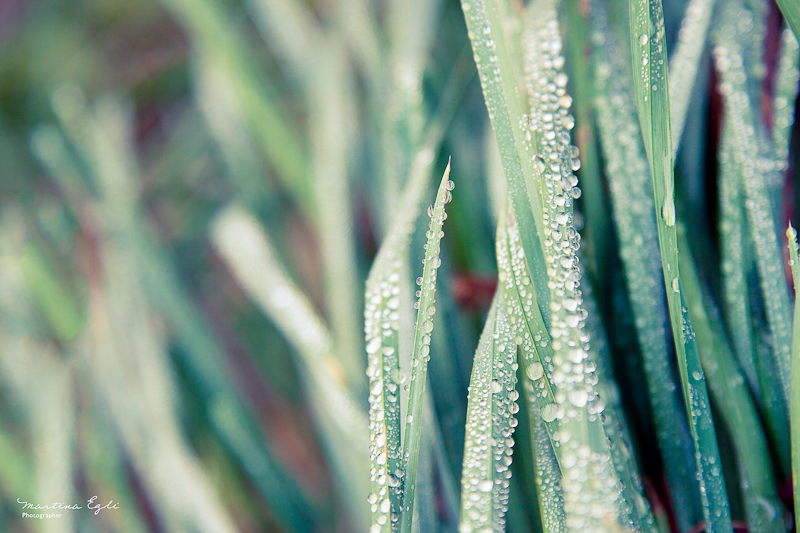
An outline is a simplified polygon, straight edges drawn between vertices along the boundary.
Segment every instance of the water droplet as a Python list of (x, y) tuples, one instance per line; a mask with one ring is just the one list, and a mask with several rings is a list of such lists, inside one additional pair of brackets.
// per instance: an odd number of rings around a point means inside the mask
[(552, 422), (556, 419), (558, 412), (558, 407), (555, 403), (551, 403), (544, 406), (541, 411), (541, 416), (544, 421), (548, 423)]
[(662, 207), (662, 215), (664, 219), (665, 223), (668, 227), (673, 227), (675, 223), (676, 216), (674, 202), (672, 198), (672, 195), (668, 194), (666, 198)]
[(588, 400), (588, 392), (584, 389), (577, 389), (570, 392), (569, 397), (571, 403), (577, 407), (584, 407)]

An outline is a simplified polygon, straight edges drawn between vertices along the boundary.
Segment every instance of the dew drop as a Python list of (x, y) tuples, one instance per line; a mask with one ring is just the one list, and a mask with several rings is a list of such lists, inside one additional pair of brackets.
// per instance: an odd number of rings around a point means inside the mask
[(665, 223), (668, 227), (673, 227), (675, 223), (676, 216), (674, 202), (671, 195), (668, 195), (663, 204), (662, 209), (662, 215), (664, 219)]

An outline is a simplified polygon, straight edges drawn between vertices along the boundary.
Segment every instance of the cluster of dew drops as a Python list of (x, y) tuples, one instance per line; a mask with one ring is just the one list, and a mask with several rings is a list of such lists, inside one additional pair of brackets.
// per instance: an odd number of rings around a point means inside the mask
[[(383, 346), (382, 337), (389, 337), (396, 334), (399, 324), (400, 260), (394, 260), (390, 274), (377, 285), (368, 285), (365, 312), (365, 330), (367, 334), (367, 350), (368, 361), (367, 374), (369, 378), (370, 432), (371, 481), (378, 489), (367, 497), (376, 522), (370, 527), (370, 533), (379, 533), (390, 518), (391, 506), (390, 490), (396, 495), (400, 490), (403, 471), (388, 472), (390, 458), (399, 458), (399, 421), (400, 413), (398, 383), (403, 378), (396, 375), (398, 353), (393, 346)], [(391, 519), (394, 523), (397, 517), (392, 513)]]
[[(580, 244), (580, 237), (573, 224), (572, 202), (581, 195), (574, 172), (581, 167), (577, 148), (572, 145), (569, 132), (575, 124), (569, 112), (571, 99), (566, 92), (567, 76), (562, 72), (563, 60), (558, 24), (554, 16), (527, 38), (526, 78), (531, 101), (530, 130), (536, 134), (539, 156), (535, 160), (543, 182), (545, 254), (548, 270), (548, 285), (553, 295), (550, 305), (551, 315), (551, 335), (555, 354), (553, 380), (567, 391), (568, 399), (574, 408), (583, 409), (591, 399), (593, 374), (589, 372), (584, 363), (587, 356), (589, 338), (584, 329), (585, 311), (581, 306), (580, 277), (577, 254)], [(557, 407), (543, 410), (543, 417), (548, 418), (561, 411)]]
[[(427, 280), (424, 275), (417, 278), (416, 283), (420, 288), (416, 291), (414, 307), (419, 312), (418, 321), (422, 335), (421, 340), (422, 344), (419, 354), (419, 359), (412, 359), (412, 377), (415, 373), (420, 362), (426, 364), (430, 357), (430, 336), (433, 329), (433, 317), (436, 311), (435, 305), (435, 292), (438, 267), (441, 265), (440, 252), (440, 242), (444, 234), (442, 227), (444, 221), (447, 217), (444, 206), (452, 200), (452, 191), (456, 185), (449, 179), (445, 184), (443, 203), (441, 209), (437, 210), (434, 205), (429, 206), (428, 215), (430, 219), (429, 228), (426, 234), (428, 241), (424, 245), (426, 259), (423, 262), (423, 266), (428, 269)], [(431, 295), (430, 301), (423, 301), (423, 290)], [(409, 413), (406, 420), (407, 424), (413, 422)]]
[[(511, 326), (506, 313), (498, 312), (490, 342), (494, 344), (493, 351), (488, 344), (478, 348), (486, 350), (480, 358), (476, 355), (476, 365), (481, 365), (473, 370), (473, 381), (470, 386), (470, 402), (476, 402), (475, 416), (467, 422), (467, 442), (472, 444), (465, 448), (463, 493), (463, 516), (470, 519), (461, 522), (459, 533), (503, 531), (505, 527), (505, 514), (508, 509), (509, 485), (514, 441), (513, 436), (517, 421), (514, 415), (519, 411), (517, 402), (519, 395), (515, 388), (517, 364)], [(490, 499), (484, 496), (491, 492)]]
[[(548, 270), (548, 286), (552, 295), (550, 306), (554, 371), (550, 379), (556, 387), (556, 403), (544, 406), (540, 414), (546, 423), (559, 418), (577, 420), (585, 416), (596, 421), (605, 407), (596, 392), (597, 377), (594, 372), (595, 367), (589, 356), (589, 336), (585, 327), (586, 311), (582, 306), (578, 257), (580, 238), (573, 221), (573, 201), (581, 196), (575, 172), (580, 168), (578, 149), (571, 144), (570, 131), (575, 125), (569, 110), (572, 100), (566, 92), (567, 77), (562, 70), (561, 40), (556, 16), (553, 12), (546, 21), (526, 37), (526, 74), (531, 110), (528, 127), (536, 139), (538, 156), (535, 163), (542, 180), (544, 215), (545, 258)], [(617, 499), (616, 478), (609, 470), (607, 453), (592, 449), (586, 444), (570, 438), (568, 426), (562, 426), (555, 436), (563, 450), (565, 505), (571, 526), (577, 528), (589, 524)], [(590, 476), (601, 483), (604, 503), (598, 501), (596, 508), (585, 514), (579, 501)]]

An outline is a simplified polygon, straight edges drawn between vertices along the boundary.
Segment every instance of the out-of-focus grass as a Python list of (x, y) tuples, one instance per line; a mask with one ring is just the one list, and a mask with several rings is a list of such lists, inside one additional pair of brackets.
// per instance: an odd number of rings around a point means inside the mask
[[(790, 417), (797, 350), (791, 350), (791, 302), (782, 229), (795, 210), (796, 129), (793, 124), (798, 81), (797, 8), (784, 1), (535, 0), (10, 0), (0, 5), (0, 425), (0, 531), (126, 531), (442, 532), (469, 531), (729, 531), (742, 520), (751, 531), (787, 531), (790, 506)], [(18, 502), (84, 504), (57, 520), (23, 519)], [(456, 191), (447, 207), (446, 237), (440, 232), (450, 194), (446, 173), (428, 224), (420, 206), (434, 203), (434, 186), (451, 156)], [(95, 516), (84, 507), (92, 495), (120, 504)]]

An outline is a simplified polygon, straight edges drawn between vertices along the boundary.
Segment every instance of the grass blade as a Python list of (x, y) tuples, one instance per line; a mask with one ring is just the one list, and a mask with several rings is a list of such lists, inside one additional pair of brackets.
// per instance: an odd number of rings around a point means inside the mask
[(670, 498), (681, 531), (689, 530), (701, 519), (693, 468), (693, 450), (685, 438), (689, 431), (670, 360), (670, 351), (666, 334), (668, 318), (664, 312), (666, 296), (662, 280), (663, 276), (659, 252), (658, 234), (652, 200), (652, 188), (647, 159), (639, 135), (639, 127), (630, 88), (632, 82), (617, 36), (608, 29), (607, 13), (598, 3), (592, 11), (598, 37), (595, 41), (595, 64), (596, 104), (600, 137), (604, 154), (624, 278), (633, 313), (637, 339), (639, 344), (659, 450), (664, 462), (670, 466), (665, 472)]
[(799, 5), (791, 0), (777, 0), (777, 3), (781, 11), (789, 26), (794, 34), (796, 39), (800, 40), (800, 5)]
[(766, 179), (774, 169), (774, 164), (770, 168), (762, 164), (764, 152), (759, 137), (760, 130), (755, 115), (754, 107), (745, 85), (746, 78), (744, 74), (741, 48), (736, 39), (736, 21), (739, 14), (734, 5), (726, 5), (723, 15), (723, 23), (716, 33), (715, 61), (722, 81), (721, 87), (725, 103), (726, 121), (730, 120), (733, 141), (740, 155), (736, 158), (744, 194), (749, 229), (756, 253), (756, 262), (773, 344), (774, 358), (785, 401), (789, 404), (790, 389), (791, 312), (782, 264), (782, 254)]
[(800, 77), (800, 70), (798, 70), (798, 60), (800, 56), (800, 47), (797, 39), (790, 29), (784, 29), (781, 36), (781, 44), (778, 67), (775, 82), (775, 95), (773, 101), (773, 131), (772, 140), (776, 154), (778, 183), (776, 183), (778, 190), (782, 189), (785, 176), (785, 172), (788, 168), (789, 143), (791, 128), (794, 123), (795, 103), (798, 92), (798, 81)]
[(786, 528), (783, 518), (785, 512), (778, 496), (769, 447), (762, 427), (757, 409), (722, 331), (720, 322), (713, 303), (701, 284), (690, 250), (685, 228), (681, 225), (678, 229), (680, 244), (684, 251), (680, 256), (680, 266), (687, 306), (697, 340), (698, 348), (711, 393), (728, 429), (733, 435), (733, 441), (741, 475), (740, 485), (744, 493), (748, 530), (755, 532), (785, 532)]
[(414, 166), (420, 169), (414, 172), (400, 203), (399, 215), (376, 256), (366, 284), (365, 325), (370, 401), (370, 431), (372, 474), (372, 491), (369, 497), (372, 513), (372, 524), (376, 531), (397, 530), (397, 522), (402, 512), (402, 476), (396, 474), (405, 470), (401, 447), (400, 349), (399, 345), (401, 280), (408, 264), (408, 247), (424, 194), (427, 173), (422, 170), (428, 168), (433, 160), (433, 152), (428, 149), (418, 153)]
[[(591, 43), (592, 36), (590, 15), (579, 2), (565, 2), (567, 20), (562, 27), (564, 39), (569, 45), (569, 55), (567, 59), (567, 65), (572, 67), (568, 85), (570, 94), (574, 96), (573, 109), (576, 126), (574, 134), (575, 143), (580, 152), (581, 165), (579, 175), (582, 192), (582, 210), (585, 220), (582, 236), (583, 257), (589, 260), (584, 265), (591, 281), (598, 287), (602, 286), (599, 280), (605, 280), (609, 274), (607, 258), (610, 251), (610, 239), (611, 231), (608, 215), (608, 201), (602, 178), (602, 168), (598, 142), (596, 138), (592, 101), (593, 85)], [(563, 28), (570, 28), (566, 33)]]
[(430, 335), (433, 328), (433, 316), (435, 309), (436, 273), (441, 261), (439, 257), (443, 223), (446, 217), (445, 204), (450, 201), (453, 182), (449, 180), (450, 166), (449, 161), (438, 190), (435, 203), (429, 209), (430, 220), (422, 275), (418, 281), (420, 286), (420, 295), (417, 304), (417, 316), (411, 366), (410, 388), (406, 415), (403, 447), (404, 477), (402, 481), (403, 504), (401, 522), (401, 532), (407, 533), (411, 531), (418, 458), (419, 456), (425, 388), (427, 379), (427, 364), (430, 357)]
[[(800, 361), (800, 316), (799, 301), (796, 295), (793, 322), (792, 357), (792, 381), (793, 393), (791, 405), (791, 440), (792, 482), (794, 493), (795, 526), (800, 529)], [(797, 232), (790, 224), (786, 232), (790, 254), (790, 263), (796, 294), (800, 277), (800, 262), (798, 258)]]
[(536, 476), (535, 481), (543, 531), (545, 533), (560, 533), (567, 532), (561, 479), (562, 475), (547, 429), (541, 415), (540, 409), (535, 400), (536, 392), (533, 387), (533, 380), (524, 380), (529, 412), (529, 422), (531, 426), (531, 436)]
[(669, 64), (669, 91), (672, 131), (672, 144), (674, 154), (678, 151), (685, 124), (691, 96), (701, 62), (714, 7), (715, 0), (690, 0), (686, 6), (686, 13), (682, 22), (677, 44)]
[[(308, 381), (311, 403), (317, 418), (326, 422), (322, 425), (327, 431), (323, 434), (336, 469), (350, 474), (340, 478), (347, 483), (346, 489), (353, 495), (351, 510), (357, 519), (366, 521), (362, 511), (364, 505), (354, 495), (370, 493), (365, 485), (367, 478), (367, 451), (368, 441), (366, 413), (347, 387), (347, 377), (337, 356), (330, 332), (307, 299), (287, 276), (277, 258), (277, 254), (264, 232), (253, 217), (239, 207), (231, 206), (218, 215), (212, 226), (212, 240), (215, 247), (231, 268), (233, 273), (251, 299), (278, 326), (300, 355), (302, 371)], [(351, 472), (361, 472), (363, 476), (356, 476)]]
[(514, 416), (518, 409), (516, 403), (516, 347), (502, 294), (498, 292), (488, 317), (475, 355), (469, 392), (462, 484), (460, 531), (490, 531), (500, 532), (505, 530), (505, 513), (508, 507), (510, 468), (514, 441), (512, 437), (516, 423)]
[(543, 222), (539, 172), (534, 166), (531, 136), (533, 132), (527, 127), (526, 113), (528, 106), (522, 99), (518, 84), (518, 75), (515, 71), (514, 53), (505, 35), (499, 0), (461, 0), (490, 119), (496, 136), (510, 196), (522, 239), (526, 257), (530, 263), (533, 283), (536, 289), (543, 318), (547, 321), (549, 317), (549, 290), (547, 286), (546, 265), (542, 245)]
[(631, 45), (634, 83), (641, 127), (653, 181), (659, 242), (671, 325), (675, 343), (685, 400), (694, 439), (698, 478), (707, 531), (724, 532), (732, 532), (729, 503), (723, 477), (719, 467), (719, 454), (705, 381), (689, 319), (684, 310), (679, 274), (673, 172), (673, 154), (670, 117), (666, 47), (663, 13), (660, 0), (630, 0)]
[(312, 88), (309, 92), (310, 111), (309, 115), (314, 194), (317, 217), (317, 231), (320, 243), (326, 308), (339, 355), (353, 393), (364, 390), (364, 375), (363, 344), (359, 333), (363, 328), (359, 315), (360, 301), (362, 297), (356, 258), (349, 177), (349, 156), (355, 140), (355, 125), (350, 117), (355, 115), (356, 105), (351, 71), (343, 46), (334, 41), (325, 43), (325, 52), (320, 55), (315, 69)]
[[(720, 220), (719, 227), (722, 277), (726, 316), (737, 357), (752, 389), (761, 397), (762, 393), (754, 355), (755, 351), (755, 342), (748, 294), (746, 270), (749, 261), (745, 261), (746, 247), (745, 242), (746, 226), (741, 178), (737, 173), (740, 168), (734, 163), (735, 151), (731, 122), (727, 120), (723, 122), (721, 143), (719, 151), (719, 190)], [(762, 394), (768, 394), (769, 390), (765, 389)]]
[[(556, 11), (557, 1), (535, 4), (527, 14), (524, 34), (526, 79), (531, 109), (530, 127), (537, 133), (535, 141), (541, 178), (546, 259), (548, 268), (551, 316), (549, 335), (552, 340), (553, 358), (546, 369), (557, 386), (556, 407), (561, 433), (566, 432), (590, 449), (590, 455), (584, 462), (569, 448), (553, 442), (562, 467), (566, 524), (571, 528), (616, 522), (622, 527), (636, 529), (647, 526), (640, 523), (635, 502), (629, 501), (627, 489), (635, 490), (626, 473), (627, 464), (613, 463), (605, 426), (596, 414), (604, 409), (608, 399), (600, 397), (601, 386), (589, 345), (589, 333), (584, 324), (588, 313), (583, 306), (581, 272), (578, 266), (580, 239), (575, 227), (573, 203), (581, 194), (575, 174), (580, 165), (577, 148), (571, 145), (570, 133), (575, 121), (569, 113), (572, 101), (566, 90), (567, 78), (563, 71), (563, 58), (560, 54), (561, 42)], [(596, 477), (607, 477), (605, 487), (588, 483), (580, 469), (590, 468)], [(586, 516), (584, 510), (585, 501), (593, 501), (594, 510)], [(608, 461), (601, 467), (596, 461)], [(542, 416), (548, 414), (543, 407)]]

